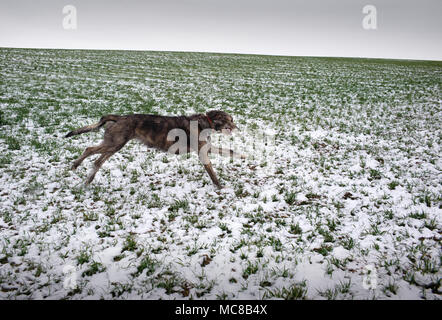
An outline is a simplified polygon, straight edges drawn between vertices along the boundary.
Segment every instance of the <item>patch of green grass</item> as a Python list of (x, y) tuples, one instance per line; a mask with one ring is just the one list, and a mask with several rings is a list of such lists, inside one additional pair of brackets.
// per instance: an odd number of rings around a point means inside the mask
[(258, 263), (257, 262), (255, 263), (254, 264), (249, 261), (246, 268), (243, 271), (242, 277), (245, 279), (248, 279), (250, 275), (257, 273), (257, 272), (259, 269)]
[(137, 276), (146, 271), (146, 276), (148, 276), (152, 275), (155, 271), (158, 263), (155, 260), (148, 256), (145, 256), (137, 267), (137, 272), (133, 275)]
[(374, 169), (370, 168), (369, 171), (369, 175), (368, 180), (370, 181), (374, 180), (378, 180), (382, 178), (382, 176), (381, 172), (376, 169)]
[(397, 181), (395, 180), (388, 183), (388, 188), (391, 190), (395, 190), (395, 189), (400, 183)]
[(436, 219), (434, 217), (433, 219), (427, 220), (425, 220), (424, 226), (430, 230), (432, 231), (436, 229), (438, 225), (438, 223)]
[(125, 240), (124, 244), (123, 245), (122, 252), (127, 251), (134, 251), (138, 248), (138, 244), (137, 243), (134, 236), (132, 235), (128, 235)]
[(345, 236), (340, 242), (343, 247), (347, 250), (352, 250), (355, 246), (355, 240), (352, 238), (348, 236)]
[(393, 282), (389, 282), (384, 288), (385, 293), (386, 292), (389, 292), (393, 294), (394, 295), (396, 295), (398, 291), (399, 287)]
[(334, 238), (331, 231), (330, 233), (330, 231), (323, 228), (319, 228), (318, 231), (318, 233), (324, 237), (324, 242), (334, 242)]
[(193, 246), (186, 246), (187, 255), (190, 256), (192, 256), (198, 252), (199, 250), (207, 248), (207, 246), (203, 244), (198, 244), (195, 240)]
[(172, 275), (164, 275), (160, 277), (160, 281), (155, 285), (159, 288), (164, 288), (167, 294), (171, 294), (177, 292), (181, 281), (180, 280), (175, 274), (170, 274)]
[(168, 210), (172, 212), (176, 212), (180, 209), (183, 209), (185, 212), (189, 207), (189, 203), (187, 199), (183, 199), (185, 200), (177, 200), (169, 206)]
[(426, 190), (423, 190), (417, 197), (418, 202), (420, 203), (424, 203), (427, 207), (431, 207), (433, 203), (440, 202), (441, 198), (440, 196), (438, 197), (435, 196), (430, 192)]
[(83, 212), (83, 217), (84, 221), (97, 221), (99, 218), (98, 213), (94, 211)]
[(6, 115), (5, 114), (1, 109), (0, 111), (0, 126), (4, 126), (9, 124), (9, 122)]
[(235, 193), (236, 197), (240, 198), (247, 197), (249, 194), (249, 192), (244, 189), (244, 185), (243, 184), (239, 184), (235, 186)]
[(296, 193), (294, 192), (286, 192), (285, 197), (284, 195), (284, 200), (285, 200), (287, 204), (291, 205), (295, 203), (296, 201)]
[(323, 244), (318, 248), (312, 249), (315, 251), (324, 256), (327, 256), (332, 250), (333, 249), (332, 246), (324, 244)]
[(0, 168), (5, 168), (9, 166), (11, 164), (12, 160), (12, 154), (10, 153), (4, 153), (0, 155)]
[(104, 272), (106, 269), (102, 264), (96, 261), (93, 261), (89, 266), (89, 268), (85, 271), (84, 271), (82, 275), (85, 276), (91, 276), (98, 273)]
[(20, 140), (13, 136), (9, 135), (8, 135), (4, 137), (5, 143), (8, 147), (9, 150), (20, 150), (21, 146), (21, 144)]
[(111, 283), (112, 287), (112, 290), (111, 288), (110, 293), (113, 299), (114, 298), (119, 297), (126, 293), (128, 294), (132, 292), (132, 285), (128, 283), (124, 283), (113, 282)]
[(277, 251), (282, 251), (283, 246), (281, 240), (272, 236), (271, 236), (268, 241), (268, 244), (273, 247), (274, 250)]
[(219, 226), (220, 229), (224, 232), (228, 234), (231, 234), (232, 232), (228, 227), (226, 223), (220, 223)]
[(427, 218), (427, 214), (424, 212), (412, 212), (414, 213), (410, 213), (409, 216), (411, 218), (420, 220), (425, 219)]
[(84, 250), (83, 250), (78, 254), (76, 258), (78, 266), (89, 262), (91, 257), (90, 251), (86, 249)]
[(306, 299), (307, 292), (306, 283), (304, 280), (303, 282), (294, 284), (288, 287), (284, 287), (280, 289), (273, 289), (275, 290), (266, 289), (266, 291), (264, 295), (264, 298), (278, 298), (286, 300), (302, 300)]

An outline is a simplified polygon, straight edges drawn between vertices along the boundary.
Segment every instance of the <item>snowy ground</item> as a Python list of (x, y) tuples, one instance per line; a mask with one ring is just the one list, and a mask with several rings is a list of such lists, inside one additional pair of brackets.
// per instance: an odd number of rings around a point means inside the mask
[[(182, 53), (0, 49), (0, 299), (191, 299), (441, 299), (442, 176), (441, 167), (441, 62), (281, 57)], [(103, 132), (91, 133), (68, 139), (62, 138), (69, 130), (95, 122), (106, 113), (130, 113), (189, 114), (218, 108), (230, 112), (242, 130), (230, 141), (220, 136), (218, 144), (233, 143), (250, 158), (231, 162), (216, 157), (211, 158), (224, 188), (218, 192), (194, 155), (187, 159), (151, 151), (133, 141), (105, 164), (89, 187), (82, 185), (94, 159), (89, 158), (75, 173), (68, 169), (84, 148), (100, 141)], [(273, 141), (256, 140), (255, 151), (247, 142), (263, 133), (273, 134)]]

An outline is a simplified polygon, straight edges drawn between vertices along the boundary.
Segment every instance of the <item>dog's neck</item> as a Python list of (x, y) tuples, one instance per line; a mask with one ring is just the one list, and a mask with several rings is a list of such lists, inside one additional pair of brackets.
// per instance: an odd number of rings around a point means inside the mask
[(185, 117), (190, 121), (194, 120), (193, 121), (197, 120), (199, 125), (200, 129), (204, 130), (205, 129), (210, 129), (215, 130), (215, 126), (214, 125), (213, 120), (208, 117), (207, 114), (195, 114), (193, 115)]
[(211, 129), (214, 129), (215, 128), (212, 121), (208, 115), (206, 113), (205, 116), (208, 122)]

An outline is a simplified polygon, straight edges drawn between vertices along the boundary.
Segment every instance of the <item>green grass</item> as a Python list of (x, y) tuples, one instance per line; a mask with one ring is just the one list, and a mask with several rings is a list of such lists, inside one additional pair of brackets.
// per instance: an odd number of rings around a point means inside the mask
[(189, 204), (188, 200), (184, 199), (185, 200), (177, 200), (173, 203), (170, 205), (168, 210), (172, 212), (176, 212), (180, 209), (187, 210), (189, 206)]
[(134, 274), (138, 276), (139, 275), (145, 271), (145, 275), (148, 276), (152, 274), (156, 269), (157, 265), (157, 262), (150, 257), (148, 256), (147, 256), (143, 258), (137, 268), (137, 272)]
[(302, 283), (294, 284), (288, 287), (284, 287), (280, 289), (271, 290), (269, 289), (265, 292), (264, 297), (267, 298), (280, 298), (286, 300), (302, 300), (306, 299), (307, 290), (306, 287), (306, 283), (304, 282), (300, 282)]
[[(439, 248), (441, 223), (440, 146), (440, 91), (442, 62), (369, 59), (300, 57), (170, 52), (8, 49), (0, 48), (0, 84), (0, 231), (0, 299), (53, 298), (140, 299), (236, 299), (242, 297), (296, 299), (356, 299), (412, 297), (418, 299), (440, 299), (441, 256)], [(220, 109), (230, 113), (242, 131), (230, 138), (213, 135), (212, 143), (223, 146), (235, 142), (248, 159), (243, 161), (211, 157), (215, 171), (226, 188), (217, 191), (195, 155), (177, 157), (153, 151), (132, 141), (105, 163), (91, 186), (82, 185), (95, 158), (88, 158), (74, 173), (68, 168), (85, 148), (100, 142), (104, 130), (67, 139), (62, 138), (68, 131), (95, 122), (105, 114), (146, 113), (176, 115), (204, 112), (210, 109)], [(377, 267), (378, 289), (361, 290), (362, 272), (368, 261)], [(63, 287), (64, 275), (61, 270), (67, 263), (76, 265), (79, 287), (68, 292)], [(267, 144), (256, 138), (266, 131), (275, 131), (275, 141)], [(262, 159), (253, 147), (262, 148), (269, 157)], [(328, 284), (317, 288), (318, 277), (326, 279)]]

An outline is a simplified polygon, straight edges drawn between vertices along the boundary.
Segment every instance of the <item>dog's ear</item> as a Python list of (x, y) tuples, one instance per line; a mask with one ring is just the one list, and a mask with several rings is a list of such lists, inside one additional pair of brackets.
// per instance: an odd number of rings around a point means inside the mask
[(217, 110), (212, 110), (207, 112), (206, 113), (206, 114), (212, 121), (217, 120), (218, 116), (218, 112), (219, 113)]

